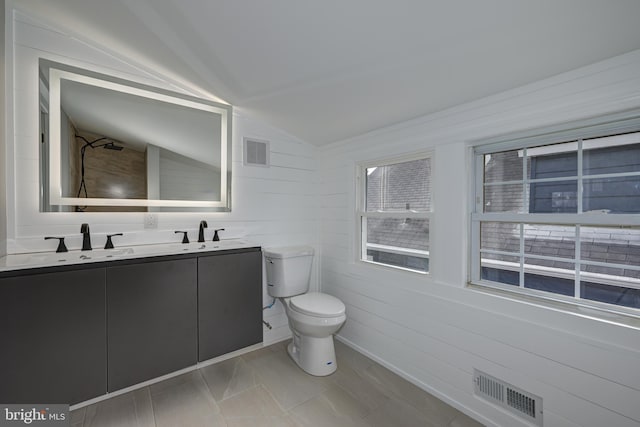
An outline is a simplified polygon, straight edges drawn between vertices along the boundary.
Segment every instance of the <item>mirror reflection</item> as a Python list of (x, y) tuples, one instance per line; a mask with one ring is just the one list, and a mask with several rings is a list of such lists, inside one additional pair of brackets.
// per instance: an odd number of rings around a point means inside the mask
[(229, 210), (231, 106), (188, 97), (82, 70), (45, 63), (41, 75), (41, 104), (50, 108), (42, 108), (43, 148), (41, 152), (41, 163), (42, 210), (87, 212), (102, 211)]

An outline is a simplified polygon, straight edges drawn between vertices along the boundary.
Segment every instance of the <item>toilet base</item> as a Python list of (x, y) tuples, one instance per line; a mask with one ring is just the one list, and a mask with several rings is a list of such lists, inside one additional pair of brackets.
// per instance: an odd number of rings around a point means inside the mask
[(333, 335), (321, 338), (306, 336), (302, 336), (294, 332), (294, 337), (291, 343), (288, 344), (287, 349), (290, 356), (302, 370), (310, 374), (316, 376), (326, 376), (331, 374), (336, 371), (337, 367), (334, 344), (333, 339)]

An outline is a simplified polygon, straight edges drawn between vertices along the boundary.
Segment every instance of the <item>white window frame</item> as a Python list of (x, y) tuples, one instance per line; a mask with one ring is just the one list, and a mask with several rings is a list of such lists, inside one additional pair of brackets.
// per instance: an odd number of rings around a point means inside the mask
[[(429, 150), (401, 156), (382, 158), (356, 163), (356, 204), (355, 225), (356, 229), (355, 254), (356, 263), (363, 265), (368, 265), (423, 275), (430, 275), (432, 262), (429, 262), (429, 270), (425, 272), (403, 267), (367, 260), (367, 253), (366, 218), (375, 218), (427, 219), (429, 223), (429, 230), (433, 229), (433, 215), (434, 209), (433, 182), (435, 165), (433, 151)], [(430, 163), (431, 192), (430, 211), (408, 211), (370, 212), (366, 211), (366, 177), (368, 168), (384, 166), (428, 158)], [(431, 242), (429, 242), (429, 251), (419, 251), (406, 248), (386, 248), (394, 252), (416, 255), (421, 255), (430, 260)], [(373, 244), (368, 247), (377, 246)]]
[[(583, 140), (611, 135), (640, 131), (640, 111), (635, 110), (569, 124), (559, 127), (517, 134), (498, 139), (477, 142), (473, 144), (472, 167), (472, 212), (470, 218), (470, 274), (469, 283), (487, 288), (494, 288), (511, 293), (537, 297), (543, 300), (548, 300), (599, 309), (608, 312), (640, 316), (640, 309), (616, 305), (580, 298), (580, 277), (584, 276), (591, 281), (625, 287), (636, 288), (633, 284), (614, 284), (610, 277), (600, 277), (595, 280), (593, 274), (582, 272), (579, 266), (589, 264), (640, 270), (640, 267), (580, 260), (580, 226), (611, 227), (640, 227), (640, 214), (582, 213), (582, 192), (583, 188), (582, 165)], [(523, 184), (526, 195), (526, 186), (536, 182), (577, 180), (577, 213), (484, 213), (484, 155), (503, 151), (522, 150), (525, 156), (528, 149), (539, 151), (543, 145), (574, 141), (577, 149), (577, 176), (570, 177), (539, 179), (527, 179), (526, 161), (523, 162), (523, 178), (513, 183)], [(575, 297), (568, 296), (524, 288), (524, 273), (536, 270), (535, 266), (518, 265), (519, 273), (519, 287), (481, 279), (481, 253), (495, 253), (509, 256), (514, 254), (504, 252), (481, 249), (480, 224), (483, 222), (496, 222), (520, 224), (520, 249), (517, 255), (526, 258), (541, 258), (563, 262), (575, 262), (577, 267), (575, 273)], [(576, 226), (576, 240), (574, 260), (559, 257), (535, 256), (524, 253), (522, 232), (525, 224), (542, 224), (572, 226)], [(616, 177), (629, 176), (640, 176), (640, 172), (610, 174)], [(563, 271), (558, 270), (557, 277), (562, 277)], [(589, 179), (601, 177), (603, 175), (592, 175)], [(574, 270), (565, 270), (570, 273), (573, 278)]]

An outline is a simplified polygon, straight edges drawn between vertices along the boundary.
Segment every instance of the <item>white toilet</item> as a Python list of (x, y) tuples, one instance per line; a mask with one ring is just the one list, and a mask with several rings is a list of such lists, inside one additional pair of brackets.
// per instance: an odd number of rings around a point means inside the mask
[(316, 292), (308, 293), (314, 249), (307, 246), (296, 246), (294, 247), (268, 248), (263, 250), (266, 263), (266, 275), (269, 295), (279, 298), (285, 308), (294, 339), (288, 346), (288, 352), (297, 365), (311, 375), (324, 376), (331, 374), (337, 369), (333, 339), (333, 335), (346, 321), (345, 306), (340, 300), (330, 295)]

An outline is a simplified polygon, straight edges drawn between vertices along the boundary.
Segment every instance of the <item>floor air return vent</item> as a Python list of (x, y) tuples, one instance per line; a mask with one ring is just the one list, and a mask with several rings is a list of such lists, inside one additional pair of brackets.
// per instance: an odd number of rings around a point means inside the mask
[(474, 394), (501, 407), (518, 416), (538, 426), (543, 427), (542, 408), (542, 398), (522, 390), (482, 372), (474, 369)]

